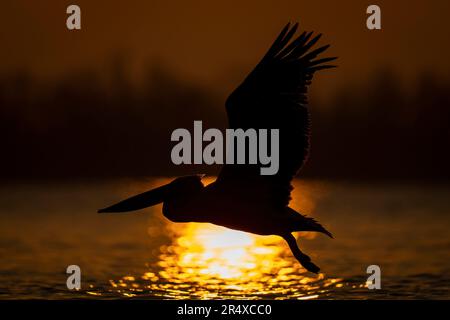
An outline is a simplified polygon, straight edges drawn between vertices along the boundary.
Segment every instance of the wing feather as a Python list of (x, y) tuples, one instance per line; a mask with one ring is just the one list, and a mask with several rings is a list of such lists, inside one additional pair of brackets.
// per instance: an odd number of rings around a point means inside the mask
[(279, 172), (272, 176), (264, 176), (260, 175), (261, 164), (255, 165), (224, 165), (216, 183), (236, 182), (247, 183), (253, 188), (259, 188), (274, 205), (287, 206), (292, 188), (291, 181), (306, 160), (309, 148), (310, 122), (310, 116), (307, 106), (307, 92), (315, 71), (335, 67), (327, 63), (334, 61), (337, 57), (316, 58), (327, 49), (328, 45), (312, 50), (321, 37), (321, 33), (313, 37), (313, 32), (303, 32), (292, 40), (298, 28), (298, 22), (292, 26), (289, 22), (282, 30), (262, 59), (242, 83), (227, 99), (226, 106), (229, 122), (229, 127), (233, 129), (279, 129), (280, 134), (279, 149)]

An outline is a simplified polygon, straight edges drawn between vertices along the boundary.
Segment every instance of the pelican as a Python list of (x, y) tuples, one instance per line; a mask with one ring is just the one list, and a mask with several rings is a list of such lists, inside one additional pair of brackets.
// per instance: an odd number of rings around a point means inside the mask
[(292, 233), (301, 231), (320, 232), (332, 238), (332, 234), (314, 219), (300, 213), (289, 207), (290, 194), (293, 189), (291, 182), (305, 162), (309, 151), (310, 117), (307, 105), (307, 90), (316, 71), (336, 67), (327, 63), (333, 61), (337, 57), (316, 58), (330, 46), (328, 45), (312, 49), (322, 35), (312, 36), (313, 32), (304, 32), (295, 37), (299, 25), (287, 23), (262, 59), (240, 85), (231, 94), (225, 102), (230, 128), (245, 130), (251, 128), (257, 129), (274, 128), (279, 129), (279, 171), (274, 175), (260, 175), (261, 164), (224, 164), (216, 180), (206, 187), (202, 182), (203, 175), (196, 175), (180, 177), (167, 184), (135, 196), (98, 211), (102, 213), (129, 212), (162, 203), (162, 214), (172, 222), (190, 222), (209, 223), (259, 235), (276, 235), (284, 238), (294, 256), (306, 270), (317, 274), (320, 269), (311, 261), (310, 257), (301, 251)]

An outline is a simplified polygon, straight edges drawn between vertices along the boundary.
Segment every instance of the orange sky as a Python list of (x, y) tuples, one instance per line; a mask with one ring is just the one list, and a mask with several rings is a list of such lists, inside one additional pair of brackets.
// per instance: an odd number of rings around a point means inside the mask
[[(450, 68), (450, 29), (446, 24), (450, 10), (450, 1), (388, 1), (326, 0), (316, 1), (290, 0), (278, 1), (192, 0), (188, 1), (138, 0), (121, 1), (91, 0), (51, 1), (7, 0), (2, 2), (0, 14), (0, 38), (1, 42), (0, 61), (0, 72), (21, 69), (30, 70), (39, 77), (53, 77), (82, 68), (93, 68), (103, 72), (110, 67), (114, 57), (123, 55), (130, 61), (130, 73), (134, 79), (138, 79), (145, 63), (152, 59), (162, 61), (179, 74), (202, 84), (214, 85), (225, 92), (230, 91), (260, 59), (286, 21), (300, 21), (303, 28), (324, 33), (323, 42), (332, 43), (331, 54), (339, 56), (339, 68), (330, 76), (320, 76), (318, 80), (324, 90), (330, 90), (339, 83), (363, 80), (373, 70), (387, 65), (393, 67), (401, 74), (407, 77), (431, 68), (448, 77)], [(69, 4), (78, 4), (82, 11), (82, 31), (68, 31), (65, 26), (66, 8)], [(378, 4), (382, 10), (382, 31), (370, 31), (365, 28), (366, 9), (369, 4)]]

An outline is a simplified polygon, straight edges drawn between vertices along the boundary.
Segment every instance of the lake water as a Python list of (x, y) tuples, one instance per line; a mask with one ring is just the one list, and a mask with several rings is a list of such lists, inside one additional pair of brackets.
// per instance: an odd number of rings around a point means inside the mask
[[(322, 274), (316, 275), (306, 272), (292, 256), (286, 244), (275, 236), (265, 237), (239, 232), (207, 224), (173, 224), (162, 216), (160, 206), (134, 213), (106, 215), (97, 214), (96, 210), (131, 195), (147, 190), (169, 179), (155, 179), (44, 183), (16, 183), (0, 186), (0, 299), (71, 299), (75, 298), (102, 299), (134, 298), (157, 299), (450, 299), (450, 187), (444, 185), (394, 183), (360, 184), (340, 182), (297, 180), (291, 206), (316, 218), (333, 233), (335, 239), (311, 233), (298, 234), (300, 246), (321, 269)], [(80, 266), (82, 274), (82, 288), (78, 292), (66, 289), (66, 267), (73, 264)], [(369, 265), (378, 265), (381, 269), (381, 290), (369, 290), (366, 284), (367, 276), (366, 270)]]

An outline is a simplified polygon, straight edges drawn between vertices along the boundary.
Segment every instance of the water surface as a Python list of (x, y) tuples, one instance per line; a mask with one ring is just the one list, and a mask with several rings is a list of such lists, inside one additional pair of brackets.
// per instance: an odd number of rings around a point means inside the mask
[[(297, 235), (301, 247), (324, 272), (318, 275), (307, 273), (292, 256), (282, 238), (257, 236), (208, 224), (173, 224), (162, 216), (160, 206), (132, 214), (98, 215), (96, 210), (131, 195), (151, 188), (169, 180), (165, 179), (142, 179), (59, 183), (17, 183), (0, 186), (0, 299), (69, 299), (78, 298), (99, 299), (134, 298), (157, 299), (450, 299), (450, 218), (449, 187), (440, 185), (393, 183), (361, 184), (338, 182), (299, 180), (295, 182), (292, 207), (316, 218), (334, 234), (335, 240), (313, 233), (301, 233)], [(82, 273), (82, 290), (70, 292), (66, 287), (66, 267), (72, 264), (80, 266)], [(382, 290), (368, 290), (366, 268), (371, 264), (380, 265), (382, 273)]]

